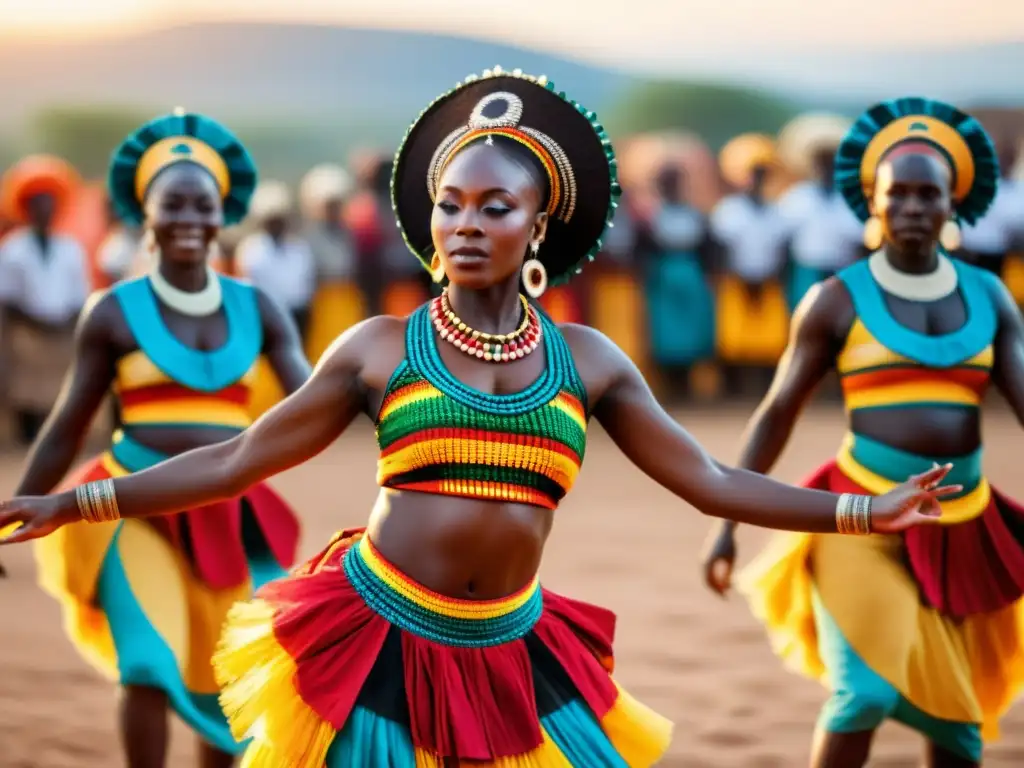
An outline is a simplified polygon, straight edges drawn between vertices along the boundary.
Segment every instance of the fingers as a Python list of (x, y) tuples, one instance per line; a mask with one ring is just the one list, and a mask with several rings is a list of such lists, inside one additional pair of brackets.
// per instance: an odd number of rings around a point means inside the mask
[(25, 523), (16, 528), (13, 532), (0, 539), (0, 545), (14, 544), (19, 543), (37, 538), (41, 535), (37, 525), (30, 523)]
[(925, 472), (911, 477), (910, 480), (912, 484), (923, 489), (928, 489), (932, 486), (938, 484), (949, 472), (953, 467), (953, 463), (947, 463), (941, 466), (937, 465)]
[(957, 494), (963, 491), (963, 485), (948, 485), (931, 489), (929, 493), (932, 497), (939, 498), (945, 497), (951, 495)]
[(708, 575), (711, 588), (720, 596), (724, 596), (730, 587), (731, 583), (732, 564), (726, 559), (718, 558), (709, 567)]

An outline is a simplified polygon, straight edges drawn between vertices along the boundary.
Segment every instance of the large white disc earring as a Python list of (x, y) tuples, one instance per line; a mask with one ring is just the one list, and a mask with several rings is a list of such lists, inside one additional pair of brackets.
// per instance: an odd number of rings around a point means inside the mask
[(530, 246), (533, 257), (525, 261), (522, 270), (522, 280), (525, 290), (530, 297), (537, 299), (545, 292), (548, 282), (548, 278), (545, 266), (537, 257), (540, 246), (540, 242), (533, 242)]

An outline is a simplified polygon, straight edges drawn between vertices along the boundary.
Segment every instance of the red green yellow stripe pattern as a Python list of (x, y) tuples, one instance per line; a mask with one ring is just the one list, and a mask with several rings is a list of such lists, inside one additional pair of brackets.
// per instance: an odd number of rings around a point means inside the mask
[[(449, 392), (445, 377), (422, 373), (414, 355), (410, 355), (393, 377), (378, 414), (377, 438), (380, 449), (376, 481), (383, 487), (494, 501), (520, 503), (553, 509), (576, 482), (585, 452), (587, 416), (584, 405), (585, 395), (574, 370), (567, 370), (544, 395), (520, 407), (504, 407), (498, 396), (483, 397)], [(546, 331), (546, 343), (558, 345), (553, 354), (564, 354), (564, 342), (556, 332)], [(434, 349), (428, 349), (435, 364), (439, 360)]]
[(878, 341), (858, 317), (853, 324), (843, 348), (837, 358), (837, 369), (840, 375), (847, 410), (937, 405), (975, 407), (980, 405), (989, 381), (993, 364), (993, 350), (991, 345), (959, 365), (948, 368), (932, 368), (894, 352)]
[(158, 368), (143, 351), (137, 350), (118, 360), (114, 391), (120, 402), (122, 423), (126, 426), (176, 426), (199, 425), (243, 430), (253, 422), (248, 407), (256, 370), (255, 365), (236, 383), (216, 392), (203, 392), (191, 389), (175, 381)]

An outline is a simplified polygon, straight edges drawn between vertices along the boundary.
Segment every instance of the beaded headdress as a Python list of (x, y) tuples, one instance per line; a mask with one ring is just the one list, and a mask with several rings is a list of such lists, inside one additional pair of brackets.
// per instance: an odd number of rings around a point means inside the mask
[(461, 149), (478, 140), (499, 136), (517, 142), (531, 152), (545, 171), (550, 189), (547, 211), (550, 216), (546, 236), (537, 256), (546, 268), (549, 280), (557, 285), (582, 270), (581, 263), (594, 258), (601, 248), (601, 237), (616, 208), (620, 191), (613, 148), (596, 115), (561, 93), (546, 78), (527, 75), (518, 70), (507, 72), (498, 67), (469, 77), (429, 105), (410, 128), (396, 155), (392, 180), (392, 202), (405, 242), (427, 269), (434, 251), (430, 228), (431, 213), (440, 180), (446, 167)]
[(179, 109), (173, 113), (150, 121), (126, 138), (113, 154), (108, 177), (110, 195), (119, 216), (128, 223), (139, 225), (144, 221), (143, 203), (153, 180), (164, 170), (179, 163), (191, 163), (205, 169), (217, 183), (223, 202), (225, 224), (233, 225), (245, 218), (257, 179), (255, 164), (248, 152), (234, 134), (213, 119)]
[(946, 161), (952, 174), (951, 191), (956, 217), (971, 225), (985, 213), (995, 196), (999, 179), (998, 157), (990, 138), (976, 119), (945, 103), (917, 97), (907, 97), (884, 102), (869, 109), (856, 120), (839, 147), (836, 158), (835, 174), (836, 186), (853, 212), (864, 222), (870, 218), (870, 201), (878, 165), (894, 151), (906, 144), (924, 145)]
[(17, 222), (23, 222), (27, 217), (26, 203), (33, 195), (48, 194), (54, 197), (57, 215), (61, 214), (81, 184), (81, 179), (73, 167), (61, 158), (49, 155), (30, 155), (17, 162), (6, 171), (0, 181), (0, 211), (4, 218)]

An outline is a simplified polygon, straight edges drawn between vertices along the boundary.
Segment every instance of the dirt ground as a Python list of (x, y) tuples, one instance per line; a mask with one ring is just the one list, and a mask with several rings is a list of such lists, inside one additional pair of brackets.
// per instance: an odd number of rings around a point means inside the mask
[[(795, 768), (805, 765), (813, 722), (826, 694), (819, 686), (786, 672), (769, 650), (764, 634), (736, 595), (723, 602), (704, 590), (697, 572), (697, 556), (710, 522), (629, 466), (600, 430), (594, 429), (580, 483), (560, 509), (542, 573), (549, 588), (608, 606), (619, 614), (618, 678), (634, 695), (676, 721), (675, 743), (662, 765), (683, 768)], [(17, 548), (1, 552), (11, 578), (0, 582), (0, 768), (92, 768), (121, 765), (115, 728), (115, 691), (78, 658), (62, 634), (57, 606), (36, 588), (30, 550)], [(304, 552), (312, 553), (338, 528), (363, 524), (374, 497), (372, 432), (366, 426), (354, 430), (323, 456), (276, 479), (275, 484), (296, 506), (305, 519)], [(843, 428), (837, 407), (822, 407), (806, 414), (776, 474), (793, 482), (834, 451)], [(1024, 477), (1013, 445), (1022, 445), (1020, 429), (1010, 414), (1000, 409), (987, 415), (987, 469), (994, 480), (1014, 496), (1024, 496)], [(734, 408), (679, 412), (678, 417), (716, 457), (731, 462), (748, 410)], [(918, 765), (919, 744), (913, 734), (893, 724), (882, 729), (871, 765), (889, 768)], [(1004, 722), (1004, 739), (987, 750), (987, 767), (1024, 766), (1024, 706), (1019, 706)], [(181, 726), (175, 728), (172, 766), (191, 765), (192, 741)], [(0, 457), (0, 495), (9, 493), (17, 474), (20, 455)], [(741, 558), (749, 560), (767, 534), (748, 528), (740, 533)]]

